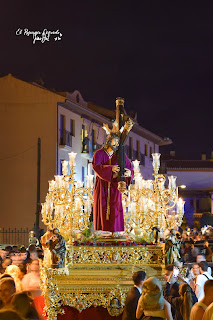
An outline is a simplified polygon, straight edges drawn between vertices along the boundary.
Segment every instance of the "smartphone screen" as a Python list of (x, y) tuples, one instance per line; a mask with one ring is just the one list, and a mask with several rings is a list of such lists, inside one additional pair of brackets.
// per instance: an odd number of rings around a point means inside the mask
[(173, 272), (173, 276), (176, 277), (179, 275), (179, 269), (175, 267), (174, 266)]

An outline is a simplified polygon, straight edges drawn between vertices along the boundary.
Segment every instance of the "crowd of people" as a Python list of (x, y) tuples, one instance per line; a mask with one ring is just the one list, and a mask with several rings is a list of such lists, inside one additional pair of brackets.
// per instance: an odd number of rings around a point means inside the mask
[(165, 268), (165, 273), (164, 277), (166, 282), (164, 288), (158, 278), (154, 277), (146, 278), (146, 273), (143, 271), (134, 272), (133, 279), (134, 285), (127, 294), (122, 320), (134, 320), (138, 319), (149, 320), (160, 320), (164, 319), (171, 320), (213, 320), (213, 277), (210, 275), (212, 269), (208, 270), (208, 261), (202, 261), (194, 264), (191, 270), (186, 266), (179, 266), (179, 268), (174, 265), (167, 265)]
[(44, 317), (36, 311), (35, 298), (41, 295), (40, 284), (39, 259), (43, 258), (42, 250), (34, 245), (30, 245), (28, 248), (15, 246), (7, 246), (4, 250), (0, 250), (0, 320), (7, 319), (7, 320), (14, 319), (33, 319), (40, 320)]
[[(213, 282), (211, 265), (212, 259), (212, 245), (213, 233), (211, 228), (205, 228), (205, 232), (188, 229), (182, 232), (181, 236), (180, 251), (180, 259), (173, 264), (167, 264), (165, 268), (164, 280), (153, 277), (147, 278), (145, 271), (139, 271), (133, 274), (133, 279), (134, 285), (128, 293), (122, 317), (123, 320), (137, 319), (156, 320), (164, 319), (173, 320), (213, 320)], [(43, 309), (39, 308), (38, 298), (41, 294), (40, 285), (39, 259), (43, 259), (43, 251), (38, 245), (32, 244), (28, 248), (15, 246), (7, 246), (4, 250), (0, 250), (0, 319), (16, 319), (20, 320), (33, 319), (44, 320)], [(177, 238), (180, 240), (180, 234), (176, 233)]]
[(193, 263), (197, 261), (197, 257), (199, 260), (199, 255), (204, 255), (207, 262), (212, 262), (212, 250), (210, 244), (212, 243), (213, 246), (213, 228), (209, 226), (207, 226), (202, 228), (199, 232), (196, 228), (192, 229), (188, 228), (181, 233), (177, 233), (177, 236), (181, 234), (180, 251), (180, 255), (183, 261), (187, 263)]

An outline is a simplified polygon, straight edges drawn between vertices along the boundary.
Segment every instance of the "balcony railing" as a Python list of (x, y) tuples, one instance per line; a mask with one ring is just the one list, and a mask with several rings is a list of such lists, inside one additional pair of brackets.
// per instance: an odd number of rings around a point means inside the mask
[(69, 131), (65, 130), (61, 130), (60, 128), (59, 133), (59, 145), (67, 146), (72, 147), (72, 135)]
[(91, 156), (89, 157), (93, 157), (94, 152), (102, 147), (102, 145), (95, 143), (97, 144), (93, 144), (91, 140), (87, 138), (83, 138), (85, 139), (82, 142), (82, 154), (85, 154)]

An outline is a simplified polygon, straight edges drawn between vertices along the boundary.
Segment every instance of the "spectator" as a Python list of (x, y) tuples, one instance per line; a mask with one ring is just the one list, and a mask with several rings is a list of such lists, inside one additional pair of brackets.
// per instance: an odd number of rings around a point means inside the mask
[(3, 320), (24, 320), (16, 311), (8, 310), (0, 310), (0, 319)]
[(1, 303), (0, 308), (6, 307), (10, 306), (11, 300), (11, 299), (13, 295), (16, 291), (15, 287), (15, 283), (13, 279), (11, 278), (5, 278), (0, 280), (0, 295)]
[(33, 297), (34, 297), (41, 294), (40, 286), (40, 282), (39, 265), (39, 261), (37, 260), (33, 260), (30, 265), (30, 272), (26, 274), (22, 280), (22, 283), (25, 291), (30, 291)]
[(38, 254), (39, 253), (35, 250), (36, 251), (30, 251), (30, 258), (31, 260), (35, 260), (39, 259)]
[[(204, 255), (198, 255), (197, 258), (197, 263), (201, 262), (202, 261), (206, 261), (206, 259)], [(207, 272), (208, 270), (209, 275), (212, 275), (212, 272), (211, 267), (208, 266)]]
[(180, 297), (176, 297), (171, 296), (170, 291), (170, 280), (173, 276), (173, 273), (169, 278), (166, 285), (165, 296), (164, 296), (166, 300), (170, 303), (173, 308), (175, 308), (175, 320), (189, 320), (190, 314), (191, 309), (193, 304), (197, 302), (197, 299), (195, 294), (189, 285), (185, 282), (183, 280), (180, 275), (179, 277), (178, 275), (179, 280), (183, 282), (182, 283), (179, 288), (179, 291)]
[(1, 262), (5, 259), (7, 254), (5, 250), (3, 249), (1, 249), (0, 252), (0, 258)]
[(169, 303), (163, 298), (163, 294), (162, 287), (160, 282), (157, 278), (153, 277), (150, 277), (143, 283), (142, 294), (140, 298), (139, 299), (136, 314), (136, 318), (139, 319), (144, 314), (145, 317), (149, 317), (148, 319), (157, 317), (157, 319), (162, 319), (173, 320), (171, 311), (171, 307)]
[(39, 320), (39, 318), (38, 314), (36, 310), (31, 304), (33, 300), (26, 292), (22, 292), (22, 293), (15, 294), (12, 299), (11, 302), (12, 307), (22, 316), (27, 319), (35, 319)]
[(194, 263), (191, 269), (191, 276), (192, 280), (190, 284), (190, 287), (191, 285), (193, 291), (195, 291), (195, 287), (197, 279), (197, 277), (200, 273), (199, 269), (199, 265), (196, 263)]
[(133, 277), (134, 285), (129, 291), (126, 298), (122, 320), (136, 320), (136, 312), (138, 301), (140, 297), (141, 296), (143, 283), (146, 277), (146, 273), (143, 271), (138, 271), (133, 274)]
[(12, 260), (9, 258), (5, 258), (2, 263), (1, 266), (0, 272), (2, 275), (5, 271), (7, 267), (8, 266), (12, 264)]
[[(173, 297), (177, 297), (181, 296), (179, 294), (179, 283), (177, 282), (177, 278), (175, 278), (173, 277), (170, 281), (170, 292)], [(170, 264), (165, 266), (165, 275), (164, 277), (166, 281), (167, 281), (172, 273), (173, 273), (174, 265)]]
[(190, 316), (190, 320), (202, 320), (203, 318), (204, 313), (206, 309), (213, 301), (213, 280), (207, 280), (204, 285), (204, 298), (202, 299), (193, 306), (191, 312)]
[(212, 251), (210, 247), (209, 246), (209, 242), (207, 241), (205, 241), (204, 244), (203, 252), (205, 256), (207, 262), (211, 262), (212, 260)]
[(31, 262), (30, 256), (30, 252), (25, 249), (27, 248), (23, 247), (22, 247), (20, 251), (21, 261), (22, 259), (21, 264), (27, 265), (25, 264), (27, 264)]
[(9, 254), (12, 250), (12, 246), (6, 246), (5, 249), (6, 253), (6, 257), (9, 257)]
[(21, 280), (20, 281), (21, 272), (18, 266), (14, 265), (11, 265), (6, 268), (5, 273), (11, 275), (15, 282), (16, 290), (16, 292), (20, 292), (23, 291), (23, 286)]
[(195, 244), (191, 244), (191, 249), (192, 261), (195, 262), (196, 262), (197, 257), (199, 253), (199, 249), (198, 248), (193, 245)]
[(20, 270), (19, 278), (21, 281), (27, 272), (26, 265), (24, 264), (22, 264), (18, 266)]
[(212, 320), (213, 312), (213, 303), (211, 303), (208, 307), (204, 313), (203, 319), (201, 320)]
[(199, 266), (200, 275), (197, 276), (197, 279), (195, 288), (195, 292), (198, 299), (198, 301), (199, 301), (204, 298), (204, 286), (205, 282), (209, 279), (213, 279), (207, 271), (208, 269), (208, 263), (206, 261), (202, 261), (198, 264)]

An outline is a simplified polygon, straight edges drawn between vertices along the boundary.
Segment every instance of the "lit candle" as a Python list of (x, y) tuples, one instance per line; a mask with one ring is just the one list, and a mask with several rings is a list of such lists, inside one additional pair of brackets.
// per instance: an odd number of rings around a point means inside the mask
[(183, 212), (184, 214), (184, 207), (185, 201), (181, 200), (183, 199), (181, 198), (178, 199), (177, 209), (178, 213), (182, 214)]
[(88, 175), (91, 175), (92, 173), (92, 163), (88, 163)]
[(159, 153), (154, 153), (152, 154), (153, 160), (153, 168), (154, 168), (158, 169), (160, 166), (160, 158), (161, 154)]
[(87, 187), (89, 188), (93, 188), (93, 179), (94, 175), (90, 175), (86, 176), (87, 183)]
[(63, 184), (62, 180), (62, 176), (58, 175), (55, 175), (55, 185), (57, 188), (61, 188)]
[(152, 190), (153, 188), (153, 183), (152, 182), (154, 181), (150, 180), (147, 180), (146, 182), (146, 186), (147, 188)]
[(134, 169), (134, 173), (139, 173), (140, 171), (140, 166), (139, 168), (140, 161), (136, 160), (135, 160), (131, 163), (133, 163)]
[(68, 161), (64, 160), (62, 163), (62, 169), (63, 175), (67, 175), (68, 173)]
[(50, 180), (52, 181), (49, 181), (49, 190), (50, 192), (54, 190), (55, 185), (55, 181), (54, 180)]
[(172, 175), (168, 177), (169, 181), (169, 188), (170, 190), (174, 190), (176, 187), (176, 179), (177, 177)]
[(76, 157), (77, 153), (72, 152), (68, 154), (69, 156), (69, 161), (70, 167), (76, 166)]

